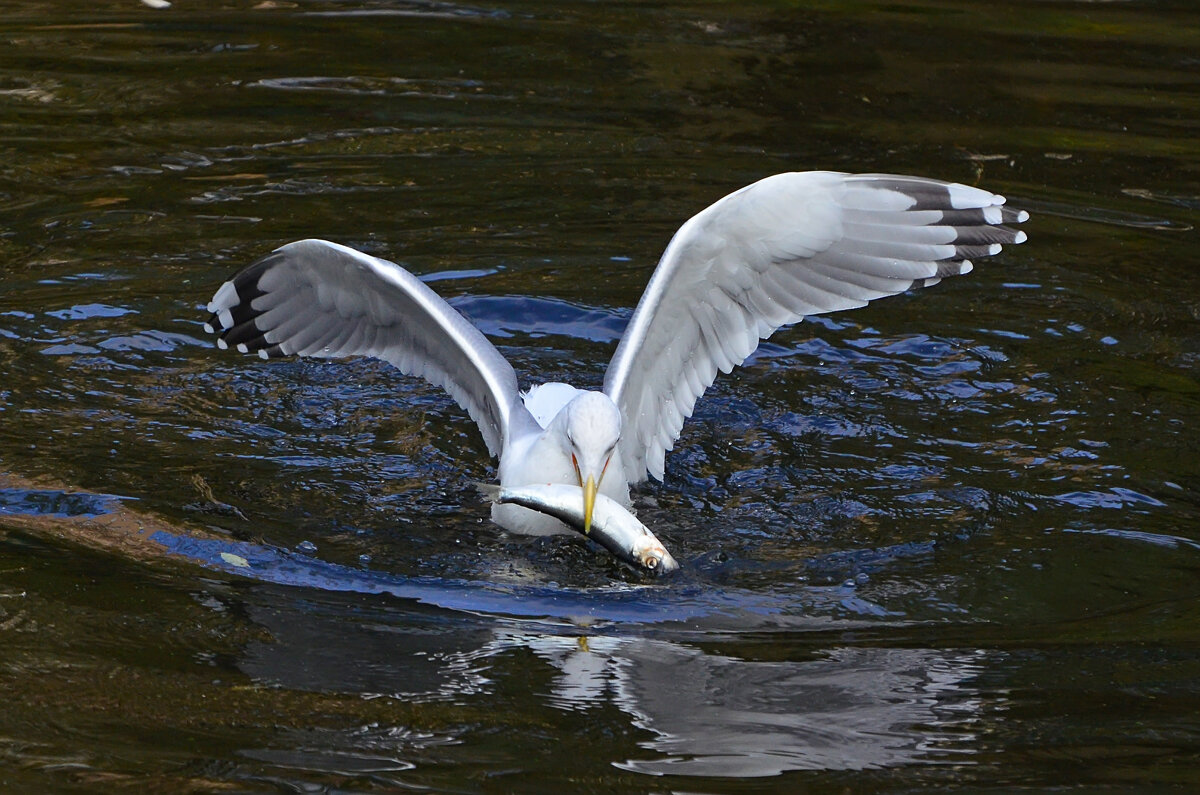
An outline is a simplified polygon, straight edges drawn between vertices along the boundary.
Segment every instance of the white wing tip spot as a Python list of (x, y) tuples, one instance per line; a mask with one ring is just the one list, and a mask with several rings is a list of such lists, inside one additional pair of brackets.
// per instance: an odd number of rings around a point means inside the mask
[(1015, 244), (1020, 244), (1025, 242), (1028, 238), (1027, 234), (1024, 231), (1018, 230), (1013, 242)]
[(988, 255), (994, 255), (999, 253), (1002, 249), (1002, 245), (999, 243), (993, 243), (988, 246)]
[(235, 285), (230, 281), (226, 281), (220, 286), (207, 306), (207, 310), (211, 313), (216, 313), (220, 310), (234, 306), (239, 302), (237, 291)]
[(220, 350), (224, 350), (228, 349), (228, 343), (224, 339), (218, 338), (217, 341), (217, 345)]
[(960, 263), (960, 267), (959, 274), (962, 275), (968, 274), (973, 271), (974, 267), (972, 262), (968, 260), (964, 260)]
[(247, 345), (244, 343), (238, 343), (236, 346), (237, 351), (240, 353), (245, 354), (249, 352)]
[(203, 329), (206, 333), (211, 334), (215, 333), (214, 327), (210, 323), (206, 322), (203, 325)]
[(982, 208), (1003, 204), (1005, 200), (1003, 196), (992, 194), (982, 190), (958, 183), (949, 183), (946, 187), (951, 208), (956, 210)]
[(1028, 212), (1024, 210), (1020, 210), (1017, 214), (1016, 222), (1020, 223), (1029, 220), (1030, 216)]
[(268, 359), (268, 355), (265, 349), (259, 349), (258, 354), (259, 358), (264, 360)]

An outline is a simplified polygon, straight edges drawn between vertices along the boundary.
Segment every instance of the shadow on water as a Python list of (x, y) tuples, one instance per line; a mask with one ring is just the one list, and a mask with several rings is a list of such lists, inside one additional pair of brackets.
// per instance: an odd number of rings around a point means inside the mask
[[(972, 684), (986, 652), (862, 646), (801, 655), (801, 660), (745, 660), (703, 646), (781, 632), (806, 634), (879, 630), (882, 616), (895, 628), (909, 623), (854, 595), (854, 583), (767, 593), (713, 586), (685, 573), (664, 584), (576, 588), (395, 575), (329, 563), (303, 553), (171, 529), (160, 520), (133, 511), (118, 497), (36, 486), (13, 476), (2, 476), (0, 511), (10, 526), (65, 542), (121, 553), (153, 567), (183, 561), (236, 577), (207, 595), (210, 608), (224, 601), (271, 637), (247, 643), (236, 655), (235, 668), (262, 685), (323, 693), (336, 692), (415, 703), (471, 698), (495, 689), (490, 669), (513, 655), (532, 655), (551, 672), (544, 697), (553, 709), (584, 712), (611, 703), (647, 736), (637, 745), (649, 753), (613, 761), (618, 769), (657, 775), (760, 777), (791, 770), (849, 770), (935, 760), (965, 752), (980, 703)], [(319, 753), (247, 748), (246, 756), (286, 767), (317, 770), (327, 762), (339, 770), (402, 771), (412, 765), (366, 753), (358, 738), (348, 737)], [(912, 550), (874, 550), (874, 559), (910, 554)]]

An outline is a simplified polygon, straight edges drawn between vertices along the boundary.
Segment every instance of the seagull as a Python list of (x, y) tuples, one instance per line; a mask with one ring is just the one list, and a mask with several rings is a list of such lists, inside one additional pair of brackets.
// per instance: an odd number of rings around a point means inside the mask
[[(329, 358), (369, 355), (445, 389), (477, 424), (491, 456), (498, 457), (499, 483), (506, 488), (549, 483), (579, 486), (585, 534), (590, 527), (597, 493), (630, 507), (630, 486), (664, 474), (664, 461), (697, 401), (719, 372), (728, 373), (778, 329), (812, 315), (848, 309), (972, 271), (972, 260), (997, 254), (1003, 244), (1022, 244), (1027, 234), (1006, 225), (1027, 221), (1028, 213), (1006, 207), (1004, 197), (970, 186), (911, 176), (810, 171), (771, 175), (720, 199), (685, 222), (670, 241), (628, 323), (597, 392), (552, 381), (521, 392), (514, 369), (481, 332), (413, 274), (393, 263), (326, 240), (306, 239), (284, 245), (223, 282), (208, 305), (207, 333), (219, 333), (217, 345), (268, 359), (288, 355)], [(571, 533), (569, 526), (550, 516), (519, 505), (493, 503), (492, 521), (512, 532), (534, 535)]]

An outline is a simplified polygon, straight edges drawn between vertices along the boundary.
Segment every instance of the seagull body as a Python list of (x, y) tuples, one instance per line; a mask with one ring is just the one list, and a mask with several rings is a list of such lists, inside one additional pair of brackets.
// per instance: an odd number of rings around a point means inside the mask
[[(499, 481), (506, 487), (542, 483), (575, 484), (584, 487), (583, 515), (589, 517), (597, 492), (626, 508), (630, 507), (629, 484), (620, 455), (614, 455), (622, 424), (619, 409), (603, 392), (579, 390), (565, 383), (552, 382), (533, 388), (523, 395), (524, 406), (540, 426), (513, 440), (500, 456)], [(491, 517), (499, 525), (521, 533), (537, 535), (559, 534), (565, 525), (550, 515), (511, 503), (494, 502)], [(589, 477), (595, 483), (591, 497), (587, 497)]]
[[(281, 247), (224, 282), (210, 301), (208, 331), (219, 331), (218, 345), (269, 358), (286, 355), (319, 357), (374, 356), (443, 388), (474, 418), (492, 455), (499, 458), (499, 482), (505, 489), (554, 482), (582, 487), (585, 532), (589, 526), (597, 493), (629, 507), (629, 485), (664, 476), (664, 460), (701, 395), (718, 374), (741, 364), (773, 331), (810, 315), (852, 308), (972, 270), (971, 259), (998, 253), (1003, 243), (1022, 243), (1026, 235), (1004, 224), (1025, 222), (1029, 214), (1004, 207), (1005, 198), (973, 187), (914, 177), (795, 171), (766, 178), (726, 196), (688, 220), (671, 239), (608, 366), (601, 391), (581, 390), (563, 383), (541, 384), (521, 393), (512, 367), (482, 333), (415, 276), (393, 263), (323, 240), (301, 240)], [(539, 535), (572, 531), (550, 515), (513, 504), (493, 504), (492, 520), (513, 532)]]

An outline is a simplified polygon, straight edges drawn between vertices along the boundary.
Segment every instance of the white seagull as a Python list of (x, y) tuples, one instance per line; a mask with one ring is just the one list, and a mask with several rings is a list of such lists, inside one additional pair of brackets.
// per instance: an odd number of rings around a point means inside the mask
[[(310, 238), (285, 245), (223, 282), (206, 308), (213, 314), (205, 330), (219, 333), (218, 345), (269, 358), (292, 354), (322, 358), (370, 355), (446, 389), (477, 423), (491, 455), (499, 457), (499, 483), (506, 488), (555, 482), (581, 487), (584, 530), (590, 527), (597, 492), (630, 506), (629, 485), (664, 476), (664, 460), (696, 402), (717, 375), (742, 363), (773, 332), (806, 316), (864, 306), (867, 302), (971, 271), (973, 259), (998, 253), (1003, 243), (1023, 243), (1026, 233), (1003, 225), (1028, 220), (1028, 213), (1004, 207), (1005, 198), (973, 187), (917, 177), (813, 171), (772, 175), (722, 198), (687, 221), (671, 239), (640, 300), (608, 366), (601, 391), (581, 390), (564, 383), (545, 383), (521, 393), (513, 368), (481, 332), (416, 277), (398, 265), (332, 242)], [(492, 520), (513, 532), (540, 535), (572, 532), (569, 527), (551, 516), (512, 504), (493, 504)]]

